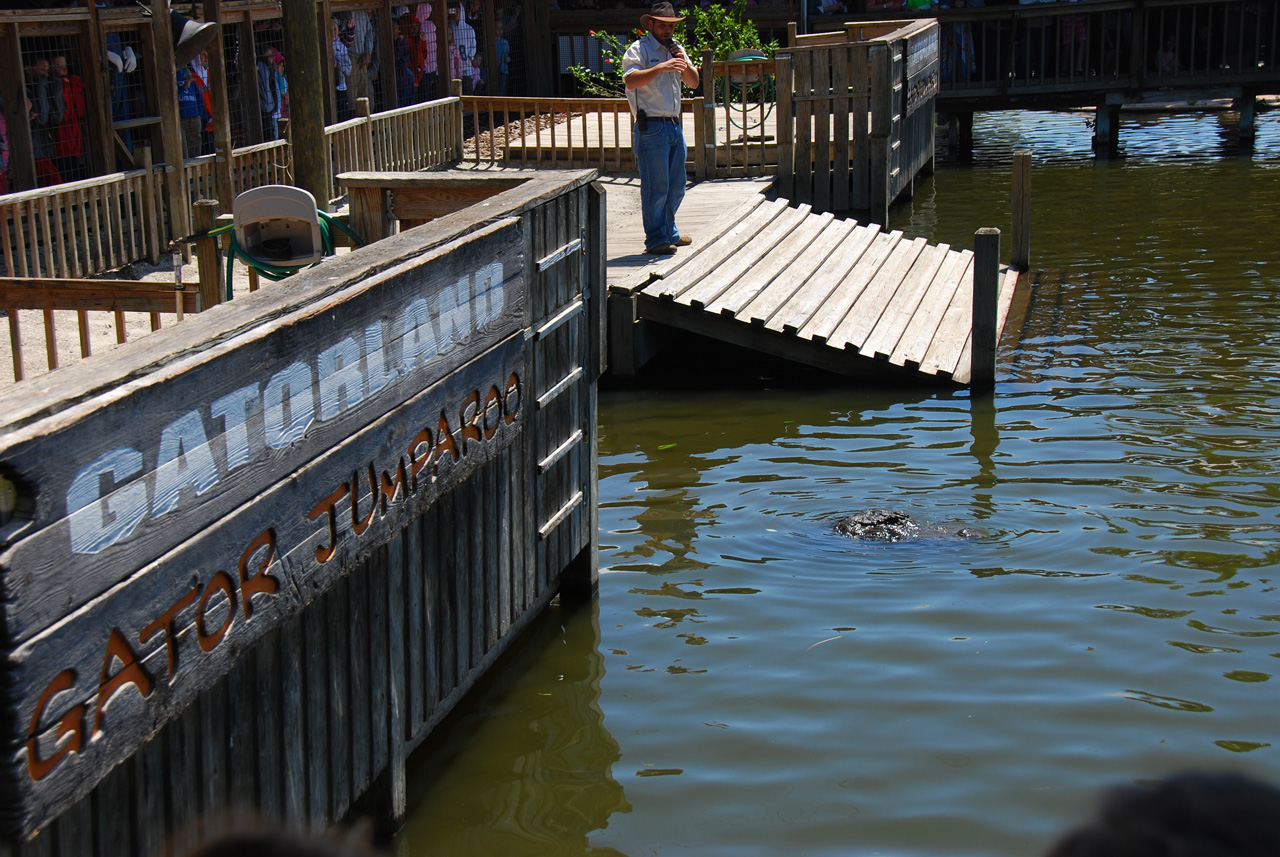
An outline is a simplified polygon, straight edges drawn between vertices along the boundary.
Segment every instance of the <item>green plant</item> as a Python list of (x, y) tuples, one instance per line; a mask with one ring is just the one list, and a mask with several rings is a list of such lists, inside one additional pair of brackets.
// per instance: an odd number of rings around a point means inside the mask
[[(763, 43), (753, 22), (746, 17), (746, 0), (736, 0), (729, 6), (711, 5), (693, 8), (683, 12), (687, 17), (681, 32), (677, 30), (677, 39), (684, 46), (691, 61), (701, 65), (704, 47), (710, 47), (715, 60), (724, 60), (735, 51), (747, 48), (759, 49), (766, 57), (772, 57), (778, 47), (777, 41)], [(589, 36), (600, 42), (603, 71), (594, 71), (582, 66), (574, 66), (569, 69), (583, 94), (604, 97), (620, 97), (626, 93), (622, 76), (624, 55), (632, 40), (644, 36), (644, 30), (636, 29), (626, 36), (626, 43), (620, 37), (602, 30), (590, 31)]]

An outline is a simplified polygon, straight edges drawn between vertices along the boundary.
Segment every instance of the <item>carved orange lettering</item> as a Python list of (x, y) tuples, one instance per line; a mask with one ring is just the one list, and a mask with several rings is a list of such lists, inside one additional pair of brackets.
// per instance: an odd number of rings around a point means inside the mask
[[(199, 645), (204, 652), (211, 652), (221, 641), (234, 620), (235, 605), (234, 584), (229, 574), (224, 571), (220, 571), (215, 574), (206, 587), (196, 614), (196, 626)], [(206, 609), (209, 600), (215, 589), (220, 590), (225, 594), (228, 603), (227, 616), (221, 627), (212, 634), (208, 633), (205, 626)]]
[(389, 504), (395, 502), (397, 497), (403, 497), (408, 491), (408, 478), (404, 458), (401, 457), (393, 471), (395, 475), (394, 478), (384, 471), (381, 477), (381, 509), (384, 516)]
[(348, 485), (344, 482), (340, 487), (314, 507), (309, 514), (309, 520), (313, 520), (321, 514), (328, 514), (329, 545), (315, 548), (315, 555), (318, 562), (322, 564), (328, 562), (335, 552), (338, 539), (336, 524), (336, 505), (349, 491)]
[(522, 402), (522, 388), (520, 380), (516, 373), (512, 373), (507, 380), (503, 413), (505, 423), (510, 424), (516, 419)]
[(161, 631), (165, 631), (165, 641), (168, 651), (169, 673), (170, 679), (175, 675), (177, 660), (177, 630), (174, 624), (177, 615), (194, 601), (199, 592), (199, 586), (194, 586), (191, 590), (180, 598), (158, 618), (143, 629), (139, 637), (140, 643), (145, 645), (154, 634)]
[[(269, 528), (261, 533), (246, 549), (240, 558), (238, 567), (239, 571), (242, 605), (246, 619), (250, 617), (252, 612), (251, 597), (255, 594), (271, 595), (278, 591), (279, 581), (266, 571), (275, 559), (276, 549), (274, 528)], [(256, 575), (250, 576), (248, 572), (248, 564), (255, 552), (265, 546), (266, 550)]]
[(442, 458), (441, 451), (448, 451), (455, 462), (460, 458), (460, 453), (448, 425), (445, 413), (442, 410), (439, 420), (436, 445), (433, 451), (435, 461), (433, 473), (437, 472)]
[(46, 759), (40, 757), (37, 740), (41, 720), (48, 704), (55, 694), (73, 687), (77, 674), (75, 670), (67, 668), (54, 677), (42, 694), (34, 711), (26, 747), (28, 768), (32, 780), (38, 781), (47, 775), (71, 752), (81, 752), (83, 715), (85, 711), (84, 703), (74, 706), (59, 720), (57, 743), (70, 733), (70, 739), (60, 746), (55, 753)]
[(359, 474), (353, 472), (353, 476), (351, 481), (352, 489), (350, 506), (352, 521), (352, 529), (357, 536), (362, 535), (371, 523), (377, 508), (378, 485), (376, 480), (374, 467), (371, 462), (368, 467), (368, 480), (371, 492), (371, 505), (368, 515), (361, 519), (358, 511), (359, 491), (356, 487), (359, 482)]
[(490, 387), (483, 406), (483, 433), (486, 441), (491, 439), (501, 424), (496, 417), (491, 427), (489, 417), (491, 410), (501, 416), (503, 408), (501, 391), (495, 385)]
[[(116, 693), (127, 684), (133, 684), (143, 697), (149, 696), (152, 688), (152, 681), (143, 669), (136, 653), (118, 627), (113, 627), (108, 640), (99, 683), (97, 709), (94, 726), (91, 734), (96, 736), (102, 731), (101, 726), (104, 709)], [(113, 657), (121, 662), (122, 668), (114, 675), (109, 674)]]
[[(417, 479), (419, 472), (432, 460), (434, 448), (431, 429), (423, 428), (410, 443), (407, 451), (410, 461), (411, 490), (417, 491)], [(425, 453), (420, 457), (416, 454), (422, 446), (426, 447)]]
[[(463, 454), (467, 449), (467, 440), (472, 439), (478, 442), (482, 437), (480, 422), (483, 415), (480, 405), (480, 395), (478, 391), (472, 391), (463, 402), (460, 411), (462, 446)], [(470, 417), (467, 416), (470, 408), (472, 412)]]

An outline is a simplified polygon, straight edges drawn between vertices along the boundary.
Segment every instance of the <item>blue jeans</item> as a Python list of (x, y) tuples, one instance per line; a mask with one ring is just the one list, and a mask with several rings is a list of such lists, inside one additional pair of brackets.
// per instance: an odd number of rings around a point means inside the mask
[(682, 125), (677, 123), (650, 121), (645, 132), (641, 134), (638, 124), (633, 128), (633, 144), (638, 164), (641, 183), (641, 201), (646, 250), (651, 250), (659, 245), (676, 242), (680, 236), (675, 224), (675, 214), (684, 197), (686, 176), (686, 149)]

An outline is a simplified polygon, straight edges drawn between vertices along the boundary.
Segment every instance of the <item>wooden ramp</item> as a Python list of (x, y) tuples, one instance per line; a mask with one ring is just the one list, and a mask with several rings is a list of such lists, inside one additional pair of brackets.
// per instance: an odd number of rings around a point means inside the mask
[[(830, 371), (862, 377), (885, 376), (964, 385), (970, 380), (973, 273), (973, 252), (904, 237), (901, 232), (813, 213), (808, 206), (790, 207), (784, 199), (770, 201), (756, 194), (716, 223), (695, 246), (646, 269), (649, 277), (629, 288), (613, 286), (610, 301), (631, 301), (633, 325), (655, 323), (708, 336)], [(1017, 272), (1001, 267), (996, 336), (1004, 326), (1017, 282)], [(619, 347), (642, 347), (650, 337), (635, 330), (635, 346), (627, 346), (626, 314), (613, 307), (611, 336), (620, 335)], [(628, 365), (625, 357), (615, 361), (615, 369)], [(641, 354), (632, 363), (637, 368), (647, 357)]]

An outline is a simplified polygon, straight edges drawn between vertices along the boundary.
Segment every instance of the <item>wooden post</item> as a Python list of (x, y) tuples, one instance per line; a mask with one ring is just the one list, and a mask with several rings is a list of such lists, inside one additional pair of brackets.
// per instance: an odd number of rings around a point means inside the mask
[(715, 101), (714, 54), (711, 48), (707, 47), (702, 52), (701, 81), (703, 96), (694, 112), (695, 136), (695, 176), (698, 181), (714, 178), (716, 161), (715, 150), (717, 141), (714, 106)]
[(892, 153), (890, 148), (894, 109), (893, 98), (895, 82), (892, 77), (892, 57), (888, 44), (877, 44), (870, 48), (871, 87), (870, 168), (870, 188), (869, 213), (870, 221), (887, 227), (891, 191), (889, 171)]
[(1095, 134), (1093, 144), (1095, 151), (1100, 157), (1109, 158), (1115, 157), (1118, 153), (1120, 108), (1119, 104), (1102, 103), (1096, 107), (1096, 119)]
[(285, 50), (289, 65), (290, 123), (291, 145), (295, 184), (312, 193), (320, 210), (330, 211), (330, 180), (329, 153), (324, 131), (324, 77), (319, 47), (316, 5), (313, 0), (282, 0)]
[(154, 69), (158, 112), (162, 119), (160, 134), (163, 160), (165, 168), (170, 237), (178, 237), (193, 232), (182, 144), (181, 126), (178, 113), (176, 71), (168, 0), (152, 0), (151, 40), (156, 62)]
[(15, 22), (4, 24), (5, 56), (3, 60), (3, 72), (0, 76), (0, 93), (4, 96), (7, 141), (10, 147), (9, 163), (13, 171), (15, 190), (30, 190), (37, 186), (29, 113), (25, 108), (26, 97), (24, 83), (25, 77), (20, 46), (19, 25)]
[(1031, 152), (1026, 150), (1019, 150), (1014, 154), (1013, 173), (1011, 250), (1010, 266), (1020, 271), (1028, 271), (1030, 264), (1031, 187)]
[(357, 155), (358, 169), (371, 171), (376, 168), (373, 159), (373, 145), (371, 115), (371, 107), (369, 99), (363, 97), (357, 99), (355, 107), (355, 115), (364, 120), (363, 130), (357, 137), (358, 150)]
[(1240, 112), (1239, 132), (1242, 139), (1252, 140), (1256, 134), (1256, 100), (1255, 93), (1251, 90), (1246, 89), (1240, 98), (1234, 100), (1233, 108)]
[(113, 130), (111, 126), (110, 91), (100, 65), (105, 53), (96, 3), (88, 3), (89, 18), (84, 37), (81, 42), (79, 51), (86, 109), (87, 134), (84, 140), (83, 155), (89, 176), (102, 175), (114, 171), (114, 161)]
[(215, 185), (223, 211), (230, 212), (234, 196), (232, 177), (232, 147), (225, 57), (223, 47), (221, 11), (221, 0), (204, 0), (204, 20), (217, 24), (219, 36), (210, 44), (208, 71), (210, 95), (214, 113), (213, 120)]
[(1000, 230), (995, 228), (980, 228), (975, 235), (973, 271), (972, 323), (970, 389), (986, 392), (994, 386), (995, 373), (997, 302), (999, 282)]
[(777, 119), (778, 164), (777, 183), (779, 195), (790, 199), (794, 186), (794, 136), (792, 100), (793, 96), (793, 82), (791, 60), (791, 56), (777, 56), (776, 61), (776, 82), (775, 91)]
[(201, 312), (222, 301), (219, 271), (219, 256), (216, 238), (207, 234), (214, 226), (219, 208), (218, 201), (202, 199), (194, 203), (193, 210), (194, 229), (203, 236), (196, 241), (196, 248), (200, 302)]
[(144, 220), (144, 232), (148, 249), (148, 259), (154, 264), (158, 261), (162, 243), (160, 236), (161, 228), (158, 201), (156, 197), (153, 162), (150, 139), (139, 141), (142, 149), (143, 168), (145, 172), (143, 184), (146, 199), (142, 209)]

